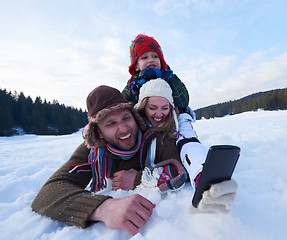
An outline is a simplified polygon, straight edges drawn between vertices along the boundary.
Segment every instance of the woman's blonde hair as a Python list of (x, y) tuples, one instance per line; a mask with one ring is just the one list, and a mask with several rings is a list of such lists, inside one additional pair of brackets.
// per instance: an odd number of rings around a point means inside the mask
[[(175, 126), (175, 124), (173, 114), (173, 107), (169, 102), (170, 108), (169, 114), (166, 117), (164, 121), (165, 122), (162, 122), (160, 126), (152, 126), (148, 128), (145, 135), (150, 132), (152, 131), (156, 131), (163, 132), (163, 136), (162, 141), (167, 137), (169, 137), (173, 139), (176, 139), (177, 133)], [(143, 99), (137, 109), (138, 112), (143, 119), (146, 119), (145, 110), (146, 107), (149, 99), (149, 97), (147, 97)]]

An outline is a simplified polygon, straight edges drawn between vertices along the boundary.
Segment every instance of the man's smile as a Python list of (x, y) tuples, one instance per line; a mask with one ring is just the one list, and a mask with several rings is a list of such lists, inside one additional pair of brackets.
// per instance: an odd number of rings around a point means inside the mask
[(124, 140), (130, 137), (131, 135), (131, 133), (127, 133), (126, 135), (119, 137), (120, 140)]

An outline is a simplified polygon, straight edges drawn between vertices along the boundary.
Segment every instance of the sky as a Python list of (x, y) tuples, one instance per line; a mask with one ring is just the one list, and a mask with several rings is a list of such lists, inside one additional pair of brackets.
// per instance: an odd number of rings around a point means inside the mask
[[(112, 230), (101, 223), (96, 224), (84, 230), (74, 226), (70, 226), (37, 214), (31, 210), (31, 203), (42, 186), (47, 180), (64, 162), (68, 160), (72, 153), (83, 140), (80, 131), (70, 135), (54, 136), (21, 135), (9, 137), (0, 137), (0, 239), (7, 240), (77, 240), (81, 239), (90, 240), (100, 239), (111, 240), (153, 240), (158, 239), (179, 240), (231, 240), (285, 240), (287, 232), (286, 226), (287, 212), (287, 177), (286, 173), (287, 165), (286, 157), (287, 133), (287, 111), (265, 111), (249, 112), (207, 120), (200, 120), (193, 124), (202, 144), (206, 147), (219, 144), (232, 144), (241, 147), (241, 153), (232, 178), (239, 184), (235, 200), (229, 213), (225, 215), (215, 214), (189, 214), (188, 210), (191, 202), (193, 192), (190, 183), (186, 183), (180, 190), (161, 195), (158, 189), (146, 188), (139, 186), (134, 190), (128, 191), (106, 191), (102, 193), (117, 198), (125, 197), (136, 193), (140, 194), (156, 204), (151, 217), (145, 225), (140, 229), (138, 234), (133, 237), (123, 230)], [(263, 138), (261, 132), (265, 133)]]
[(181, 0), (177, 1), (169, 0), (127, 0), (123, 1), (115, 0), (106, 1), (94, 0), (12, 0), (8, 1), (0, 0), (0, 88), (13, 92), (22, 92), (33, 99), (38, 96), (49, 101), (57, 100), (59, 103), (86, 110), (86, 96), (96, 87), (103, 84), (122, 90), (130, 77), (128, 70), (130, 64), (129, 49), (132, 40), (140, 33), (155, 37), (163, 49), (165, 60), (173, 71), (187, 87), (190, 97), (189, 106), (194, 109), (218, 103), (237, 99), (256, 92), (287, 87), (287, 33), (286, 29), (287, 15), (287, 0)]

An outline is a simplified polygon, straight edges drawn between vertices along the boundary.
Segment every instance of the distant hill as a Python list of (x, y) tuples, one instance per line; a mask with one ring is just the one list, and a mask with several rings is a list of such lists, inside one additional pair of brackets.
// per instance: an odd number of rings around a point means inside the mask
[(270, 90), (268, 91), (255, 93), (239, 99), (237, 100), (221, 103), (216, 104), (194, 110), (198, 119), (206, 118), (207, 119), (217, 117), (222, 117), (226, 115), (231, 115), (240, 113), (248, 111), (255, 111), (259, 109), (268, 110), (282, 110), (287, 109), (287, 88), (282, 89)]
[[(0, 125), (0, 136), (8, 136), (22, 133), (44, 135), (56, 135), (69, 134), (77, 131), (88, 123), (87, 112), (60, 104), (55, 99), (52, 103), (45, 100), (44, 101), (39, 97), (32, 101), (31, 97), (26, 97), (23, 92), (13, 94), (5, 89), (0, 89), (0, 114), (1, 118)], [(287, 109), (287, 88), (279, 89), (255, 93), (237, 100), (216, 104), (195, 110), (197, 119), (206, 118), (222, 117), (226, 115), (231, 115), (243, 112), (261, 109), (268, 110), (272, 110)]]
[(23, 92), (13, 94), (5, 89), (0, 89), (0, 114), (1, 118), (0, 125), (0, 136), (9, 136), (24, 133), (42, 135), (57, 135), (70, 134), (77, 131), (88, 123), (87, 114), (80, 109), (77, 109), (60, 104), (55, 99), (52, 103), (45, 100), (44, 101), (39, 97), (32, 101), (31, 97), (26, 97)]

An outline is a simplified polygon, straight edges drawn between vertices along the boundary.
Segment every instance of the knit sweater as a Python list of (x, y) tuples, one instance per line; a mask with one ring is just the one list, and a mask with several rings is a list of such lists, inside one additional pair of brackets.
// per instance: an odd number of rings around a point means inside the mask
[[(91, 171), (83, 171), (78, 173), (75, 171), (68, 173), (72, 169), (68, 166), (76, 164), (87, 163), (90, 151), (83, 142), (74, 152), (68, 161), (61, 166), (47, 181), (39, 191), (32, 204), (32, 210), (38, 213), (66, 223), (70, 225), (78, 226), (82, 228), (86, 228), (92, 223), (88, 221), (90, 215), (94, 212), (97, 207), (111, 197), (106, 195), (93, 194), (89, 191), (85, 190), (92, 177)], [(136, 169), (138, 173), (135, 180), (134, 185), (135, 186), (140, 184), (141, 174), (144, 166), (141, 166), (139, 159), (140, 152), (139, 152), (128, 160), (123, 160), (118, 157), (114, 156), (113, 161), (113, 173), (121, 170)], [(175, 140), (168, 139), (163, 146), (160, 135), (157, 139), (155, 163), (170, 159), (175, 159), (179, 161), (179, 154), (175, 144)], [(143, 156), (146, 156), (151, 140), (151, 139), (147, 141), (143, 150)], [(90, 170), (91, 166), (87, 165), (81, 167), (81, 170)]]
[[(176, 74), (172, 74), (168, 82), (172, 90), (172, 94), (174, 101), (175, 106), (181, 108), (185, 109), (188, 106), (189, 102), (189, 95), (186, 87), (182, 81), (178, 78)], [(136, 104), (138, 100), (138, 96), (133, 94), (131, 91), (129, 84), (134, 81), (140, 81), (141, 79), (138, 74), (137, 74), (133, 76), (131, 80), (129, 80), (126, 86), (123, 90), (122, 93), (126, 98), (127, 100), (131, 102), (135, 105)]]

